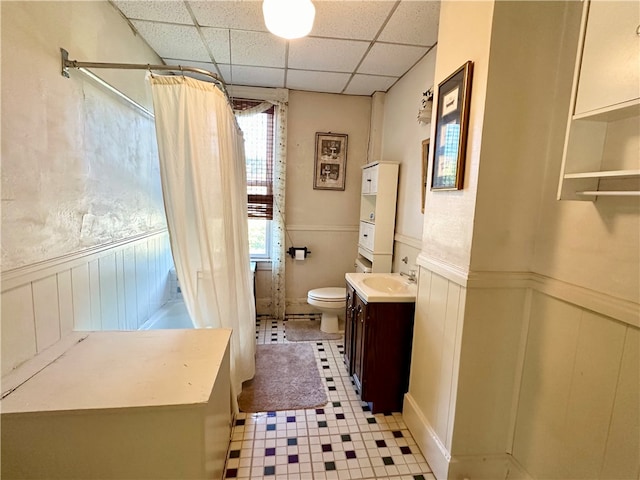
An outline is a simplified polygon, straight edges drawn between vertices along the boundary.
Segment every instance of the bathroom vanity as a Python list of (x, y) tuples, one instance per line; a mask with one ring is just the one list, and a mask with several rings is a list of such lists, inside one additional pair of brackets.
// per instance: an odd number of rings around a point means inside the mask
[(346, 275), (347, 285), (347, 300), (345, 320), (345, 350), (344, 357), (347, 370), (352, 377), (363, 401), (368, 403), (373, 413), (398, 412), (402, 410), (403, 398), (408, 388), (415, 307), (415, 299), (416, 285), (408, 282), (397, 274), (383, 274), (385, 275), (349, 273)]

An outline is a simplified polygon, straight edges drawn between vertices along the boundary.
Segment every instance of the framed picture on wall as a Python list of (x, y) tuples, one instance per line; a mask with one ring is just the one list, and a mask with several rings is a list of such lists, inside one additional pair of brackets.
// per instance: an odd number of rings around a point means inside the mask
[(431, 190), (459, 190), (463, 188), (465, 160), (472, 73), (473, 63), (468, 61), (438, 85), (438, 90), (433, 163), (431, 185)]
[(347, 134), (322, 133), (318, 132), (316, 136), (313, 188), (321, 190), (345, 190), (347, 150)]
[(427, 182), (428, 163), (429, 151), (430, 139), (426, 139), (422, 141), (422, 164), (421, 187), (421, 191), (422, 193), (421, 198), (421, 213), (424, 213)]

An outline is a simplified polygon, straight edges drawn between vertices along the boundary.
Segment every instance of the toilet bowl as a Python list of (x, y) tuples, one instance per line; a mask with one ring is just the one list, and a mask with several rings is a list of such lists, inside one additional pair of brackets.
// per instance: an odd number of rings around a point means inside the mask
[(307, 302), (311, 305), (317, 308), (322, 312), (322, 316), (320, 330), (326, 333), (339, 333), (339, 324), (338, 315), (344, 312), (346, 307), (346, 288), (340, 287), (326, 287), (310, 290), (308, 293)]

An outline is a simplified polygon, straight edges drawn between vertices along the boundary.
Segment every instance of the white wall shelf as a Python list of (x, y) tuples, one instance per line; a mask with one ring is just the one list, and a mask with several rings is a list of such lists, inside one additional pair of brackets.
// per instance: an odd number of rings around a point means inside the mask
[(620, 197), (637, 196), (640, 189), (640, 90), (640, 64), (636, 61), (640, 56), (640, 46), (635, 31), (640, 21), (640, 10), (635, 2), (588, 0), (584, 3), (580, 37), (577, 52), (570, 109), (564, 145), (562, 167), (558, 191), (558, 200), (571, 200), (594, 201), (597, 197), (612, 196)]
[(360, 226), (358, 251), (359, 257), (363, 257), (371, 263), (372, 272), (390, 272), (392, 267), (398, 174), (399, 167), (398, 163), (384, 162), (375, 162), (363, 166), (360, 212)]

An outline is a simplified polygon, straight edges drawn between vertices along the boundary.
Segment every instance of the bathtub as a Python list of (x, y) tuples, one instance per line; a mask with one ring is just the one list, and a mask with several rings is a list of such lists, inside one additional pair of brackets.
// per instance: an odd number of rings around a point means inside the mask
[(180, 300), (174, 300), (168, 302), (153, 314), (138, 330), (172, 329), (190, 329), (194, 327), (186, 308), (184, 301)]

